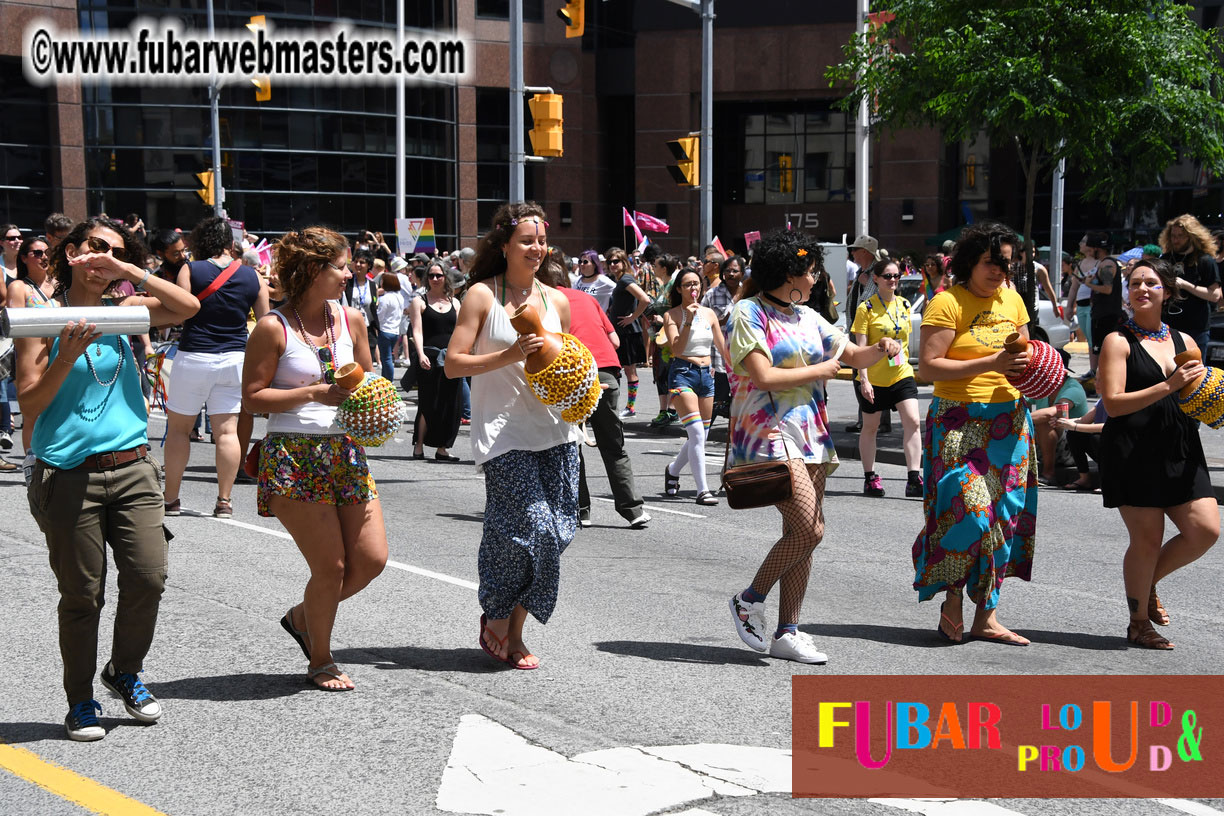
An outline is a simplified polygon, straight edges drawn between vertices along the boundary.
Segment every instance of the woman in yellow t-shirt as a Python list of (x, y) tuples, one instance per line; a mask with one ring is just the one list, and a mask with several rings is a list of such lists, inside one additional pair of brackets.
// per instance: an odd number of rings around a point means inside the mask
[(905, 496), (923, 497), (923, 484), (919, 469), (921, 450), (918, 429), (918, 393), (913, 370), (908, 361), (909, 338), (911, 333), (910, 303), (896, 294), (902, 272), (895, 260), (885, 259), (875, 264), (871, 270), (878, 292), (858, 306), (851, 328), (854, 342), (862, 346), (871, 346), (883, 338), (893, 338), (900, 344), (901, 350), (895, 357), (886, 358), (858, 372), (860, 387), (856, 393), (863, 418), (859, 441), (859, 451), (864, 470), (864, 495), (878, 497), (885, 496), (881, 478), (874, 470), (876, 439), (882, 413), (897, 410), (903, 425), (903, 445), (908, 474)]
[(1006, 373), (1021, 373), (1027, 362), (1027, 352), (1012, 354), (1002, 348), (1007, 335), (1016, 331), (1027, 337), (1028, 311), (1019, 295), (1005, 286), (1018, 255), (1019, 238), (1009, 227), (990, 223), (967, 226), (958, 242), (950, 266), (953, 285), (930, 301), (922, 320), (919, 372), (935, 384), (926, 422), (924, 525), (912, 549), (920, 602), (946, 592), (937, 629), (943, 639), (960, 643), (963, 634), (962, 595), (967, 592), (977, 608), (968, 635), (981, 640), (1023, 646), (1030, 641), (1002, 625), (995, 616), (1001, 587), (1006, 576), (1030, 581), (1036, 517), (1037, 463), (1032, 422), (1027, 403), (1006, 379)]

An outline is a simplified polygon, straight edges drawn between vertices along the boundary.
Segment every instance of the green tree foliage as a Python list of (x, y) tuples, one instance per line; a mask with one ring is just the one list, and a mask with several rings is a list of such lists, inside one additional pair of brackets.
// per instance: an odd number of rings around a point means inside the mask
[(1217, 31), (1201, 29), (1191, 17), (1191, 6), (1164, 0), (878, 0), (872, 4), (876, 26), (868, 34), (856, 33), (844, 48), (844, 61), (828, 70), (828, 79), (850, 87), (843, 108), (854, 111), (865, 94), (884, 128), (931, 126), (942, 130), (947, 140), (954, 142), (985, 129), (995, 145), (1014, 143), (1026, 178), (1024, 235), (1032, 235), (1032, 203), (1038, 178), (1045, 179), (1061, 157), (1087, 175), (1089, 196), (1117, 204), (1133, 186), (1150, 184), (1182, 154), (1190, 155), (1215, 174), (1224, 174), (1224, 73), (1221, 69), (1221, 40)]

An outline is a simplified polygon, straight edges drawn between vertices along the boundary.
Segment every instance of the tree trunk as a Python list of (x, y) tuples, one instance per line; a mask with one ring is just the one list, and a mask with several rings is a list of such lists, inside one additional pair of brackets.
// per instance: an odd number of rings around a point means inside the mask
[(1025, 305), (1030, 317), (1030, 332), (1037, 323), (1037, 283), (1035, 277), (1035, 243), (1033, 239), (1033, 213), (1036, 183), (1039, 166), (1039, 149), (1035, 144), (1027, 157), (1021, 151), (1021, 160), (1025, 170), (1025, 198), (1024, 231), (1026, 252), (1026, 260), (1020, 273), (1022, 282), (1021, 288), (1024, 294)]

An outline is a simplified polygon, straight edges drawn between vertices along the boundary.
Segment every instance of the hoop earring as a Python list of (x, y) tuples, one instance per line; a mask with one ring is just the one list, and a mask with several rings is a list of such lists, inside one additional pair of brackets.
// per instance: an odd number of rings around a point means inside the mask
[(788, 299), (792, 307), (799, 304), (801, 302), (800, 297), (802, 293), (796, 288), (792, 288), (788, 294)]
[(1183, 313), (1183, 309), (1178, 305), (1177, 301), (1170, 301), (1166, 310), (1167, 314), (1171, 316), (1178, 315)]

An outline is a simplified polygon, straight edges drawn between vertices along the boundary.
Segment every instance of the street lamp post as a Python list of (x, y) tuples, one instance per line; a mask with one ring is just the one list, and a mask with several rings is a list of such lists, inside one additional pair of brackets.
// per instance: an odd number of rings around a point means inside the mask
[[(213, 207), (215, 216), (223, 216), (224, 187), (221, 172), (221, 164), (219, 114), (219, 81), (214, 73), (209, 88), (211, 128), (212, 132), (212, 165)], [(207, 0), (207, 21), (209, 38), (210, 42), (215, 42), (214, 0)]]

